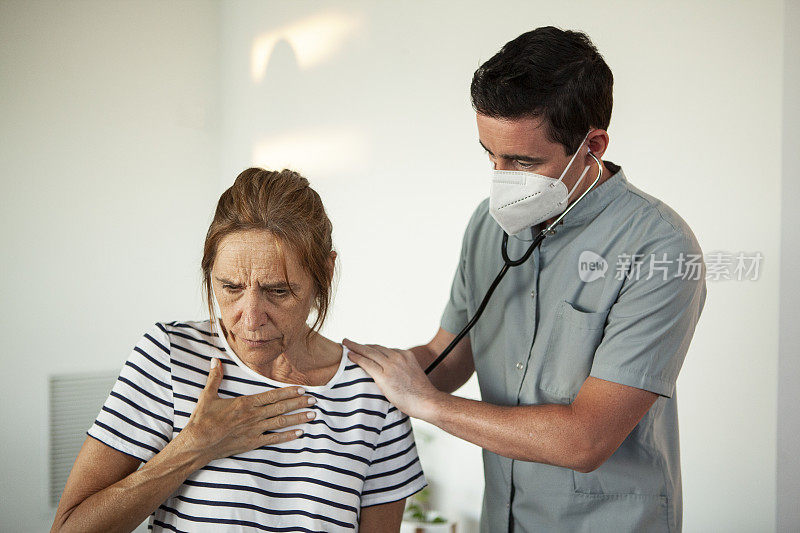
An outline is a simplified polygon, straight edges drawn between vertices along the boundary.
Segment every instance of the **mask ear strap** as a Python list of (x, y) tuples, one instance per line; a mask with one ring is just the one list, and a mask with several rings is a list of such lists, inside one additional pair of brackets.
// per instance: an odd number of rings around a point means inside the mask
[[(581, 151), (580, 146), (583, 146), (583, 144), (587, 139), (592, 130), (587, 132), (584, 138), (581, 142), (578, 150), (573, 155), (568, 164), (562, 173), (558, 180), (560, 183), (563, 179), (573, 162), (577, 156)], [(551, 187), (554, 186), (551, 182)], [(587, 171), (585, 169), (584, 173)]]
[(215, 323), (217, 327), (220, 334), (222, 334), (222, 329), (217, 318), (218, 316), (221, 317), (221, 312), (219, 307), (219, 303), (213, 288), (213, 283), (209, 286), (212, 298), (212, 311), (215, 316), (211, 317), (212, 325), (212, 329)]
[(570, 191), (569, 191), (567, 196), (565, 200), (559, 203), (561, 203), (568, 202), (570, 197), (572, 196), (572, 194), (577, 188), (582, 181), (585, 176), (590, 168), (591, 165), (587, 165), (577, 181)]

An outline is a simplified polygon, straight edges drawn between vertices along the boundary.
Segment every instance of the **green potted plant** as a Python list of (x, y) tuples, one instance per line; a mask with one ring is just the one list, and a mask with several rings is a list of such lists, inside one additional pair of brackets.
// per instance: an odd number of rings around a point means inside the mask
[(456, 524), (443, 517), (437, 512), (429, 509), (429, 486), (408, 498), (401, 528), (401, 533), (456, 533)]

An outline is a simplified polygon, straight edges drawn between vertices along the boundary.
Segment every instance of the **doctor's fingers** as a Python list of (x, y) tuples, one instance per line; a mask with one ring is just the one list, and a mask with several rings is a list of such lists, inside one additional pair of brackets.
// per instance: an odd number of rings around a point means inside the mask
[(389, 348), (379, 345), (367, 345), (383, 355), (384, 359), (377, 359), (385, 370), (392, 368), (408, 368), (408, 365), (419, 366), (416, 356), (413, 351), (397, 348)]
[(399, 348), (390, 348), (378, 345), (374, 345), (374, 347), (386, 356), (389, 361), (394, 362), (399, 362), (400, 360), (404, 360), (410, 362), (412, 361), (417, 362), (416, 356), (413, 351)]
[(380, 346), (375, 348), (384, 355), (382, 359), (373, 358), (380, 364), (384, 373), (388, 375), (409, 374), (419, 370), (420, 366), (413, 352), (409, 350), (393, 349)]
[(380, 373), (383, 372), (383, 367), (377, 362), (368, 356), (360, 354), (354, 351), (350, 351), (349, 358), (358, 365), (374, 378), (376, 373)]
[(389, 359), (392, 360), (396, 360), (400, 358), (409, 359), (416, 359), (416, 355), (410, 350), (398, 348), (391, 348), (380, 345), (374, 344), (370, 344), (365, 346), (367, 346), (372, 348), (378, 351)]
[(344, 344), (350, 349), (361, 355), (367, 356), (373, 359), (380, 360), (386, 356), (383, 352), (377, 349), (380, 346), (373, 344), (361, 344), (345, 339)]
[(373, 344), (367, 345), (367, 346), (374, 349), (380, 354), (385, 357), (389, 359), (393, 359), (397, 358), (400, 354), (399, 355), (400, 350), (386, 347), (381, 345)]

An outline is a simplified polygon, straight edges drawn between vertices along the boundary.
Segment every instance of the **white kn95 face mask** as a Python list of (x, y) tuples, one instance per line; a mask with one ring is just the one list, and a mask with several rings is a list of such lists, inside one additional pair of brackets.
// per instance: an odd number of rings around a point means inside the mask
[[(588, 131), (581, 144), (558, 179), (531, 172), (519, 171), (490, 170), (491, 180), (489, 211), (491, 215), (507, 234), (512, 235), (562, 213), (567, 207), (569, 198), (581, 182), (589, 169), (589, 164), (585, 167), (580, 177), (573, 187), (568, 191), (563, 179), (578, 154), (583, 152), (582, 147), (590, 132)], [(586, 154), (590, 151), (587, 146)]]

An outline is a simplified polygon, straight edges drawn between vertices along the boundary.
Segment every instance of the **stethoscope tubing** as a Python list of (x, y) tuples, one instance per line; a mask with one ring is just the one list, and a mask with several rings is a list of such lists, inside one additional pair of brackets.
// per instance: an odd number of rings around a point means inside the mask
[(482, 314), (489, 300), (502, 279), (511, 267), (520, 265), (527, 261), (533, 252), (558, 223), (562, 220), (567, 213), (585, 197), (587, 193), (593, 189), (599, 181), (602, 175), (602, 165), (599, 159), (589, 151), (589, 155), (598, 163), (598, 172), (597, 176), (590, 186), (563, 212), (546, 228), (539, 232), (525, 253), (518, 260), (510, 260), (507, 250), (508, 235), (504, 230), (501, 248), (501, 253), (504, 264), (490, 286), (472, 318), (441, 353), (425, 370), (425, 374), (430, 374), (446, 357), (473, 327)]

